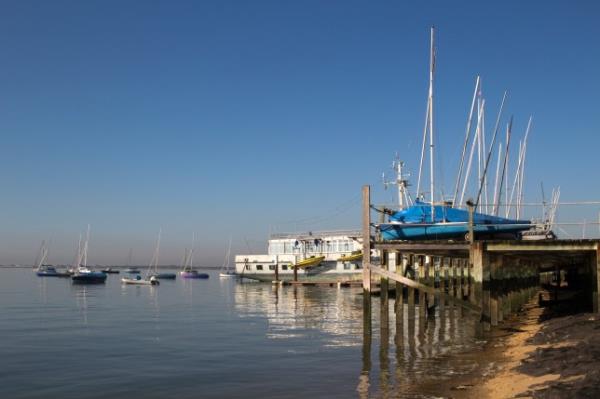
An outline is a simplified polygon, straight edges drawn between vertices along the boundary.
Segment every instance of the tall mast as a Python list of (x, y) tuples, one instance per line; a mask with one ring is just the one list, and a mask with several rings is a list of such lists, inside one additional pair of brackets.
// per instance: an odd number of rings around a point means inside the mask
[(434, 113), (433, 100), (433, 80), (435, 65), (434, 28), (432, 25), (431, 29), (430, 52), (430, 62), (429, 85), (429, 116), (430, 158), (430, 187), (431, 209), (431, 214), (432, 222), (434, 222), (434, 157), (434, 138), (433, 117)]
[(150, 265), (149, 270), (153, 269), (155, 273), (158, 273), (158, 268), (159, 252), (161, 237), (162, 232), (162, 228), (160, 228), (159, 231), (156, 243), (155, 249)]
[(88, 247), (89, 243), (90, 231), (90, 224), (88, 224), (87, 228), (86, 239), (84, 244), (83, 253), (83, 266), (86, 267), (87, 267)]
[(467, 165), (467, 169), (465, 173), (465, 178), (463, 182), (463, 186), (460, 197), (459, 204), (463, 204), (465, 194), (470, 176), (475, 147), (480, 139), (481, 126), (483, 121), (482, 119), (485, 106), (485, 99), (482, 99), (481, 104), (478, 104), (478, 111), (477, 126), (473, 140), (471, 144), (469, 159)]
[(473, 115), (480, 82), (480, 78), (481, 77), (477, 76), (476, 83), (471, 106), (467, 122), (464, 145), (462, 150), (461, 161), (459, 165), (459, 169), (452, 201), (452, 206), (455, 207), (460, 183), (462, 178), (463, 168), (467, 149), (470, 136), (470, 132), (471, 128)]
[[(502, 197), (502, 192), (504, 184), (504, 179), (507, 172), (508, 158), (510, 142), (512, 127), (513, 120), (511, 116), (510, 122), (507, 124), (506, 133), (506, 148), (504, 156), (503, 166), (497, 196), (494, 200), (494, 215), (498, 216), (499, 212), (500, 205)], [(506, 202), (506, 206), (508, 205)]]
[[(497, 134), (502, 113), (507, 94), (507, 92), (505, 91), (502, 99), (498, 115), (496, 121), (494, 131), (490, 145), (490, 150), (487, 157), (483, 173), (484, 177), (487, 173), (488, 165), (491, 157), (491, 151), (493, 150), (496, 139)], [(479, 204), (480, 199), (483, 186), (480, 184), (478, 193), (476, 198), (475, 203), (474, 209), (476, 210)]]

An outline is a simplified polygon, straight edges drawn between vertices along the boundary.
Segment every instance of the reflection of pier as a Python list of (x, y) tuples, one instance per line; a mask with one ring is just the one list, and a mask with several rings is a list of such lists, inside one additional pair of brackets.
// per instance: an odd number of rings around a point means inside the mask
[(323, 289), (319, 287), (301, 286), (289, 286), (283, 287), (277, 284), (271, 285), (256, 283), (235, 283), (234, 288), (234, 305), (240, 317), (251, 317), (255, 315), (265, 316), (269, 324), (268, 336), (273, 339), (290, 338), (306, 335), (310, 329), (325, 333), (329, 342), (325, 345), (338, 346), (360, 346), (361, 310), (361, 297), (356, 289), (347, 288), (339, 289)]

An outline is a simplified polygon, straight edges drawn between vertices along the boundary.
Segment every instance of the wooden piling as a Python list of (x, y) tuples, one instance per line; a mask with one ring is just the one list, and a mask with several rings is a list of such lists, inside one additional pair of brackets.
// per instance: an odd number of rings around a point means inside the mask
[(362, 191), (362, 197), (363, 203), (362, 216), (363, 222), (362, 226), (363, 248), (363, 290), (365, 291), (365, 295), (369, 295), (371, 291), (371, 279), (370, 262), (371, 248), (370, 219), (370, 185), (364, 185)]
[[(403, 295), (403, 285), (399, 282), (395, 282), (395, 303), (396, 325), (402, 323), (403, 319), (404, 298)], [(396, 267), (396, 272), (401, 275), (405, 275), (404, 270), (405, 272), (404, 263), (404, 259), (401, 253), (397, 252), (395, 253)]]

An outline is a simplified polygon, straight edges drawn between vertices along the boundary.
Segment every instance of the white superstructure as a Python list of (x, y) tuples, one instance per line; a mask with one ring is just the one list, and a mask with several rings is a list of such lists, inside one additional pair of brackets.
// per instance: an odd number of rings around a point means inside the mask
[(311, 267), (298, 267), (298, 278), (317, 277), (325, 277), (333, 279), (348, 280), (354, 277), (358, 278), (362, 271), (361, 260), (344, 260), (343, 258), (360, 252), (362, 248), (362, 239), (361, 232), (357, 230), (342, 230), (338, 231), (326, 231), (298, 233), (272, 234), (268, 242), (267, 254), (235, 255), (236, 273), (244, 277), (267, 281), (274, 280), (276, 270), (280, 279), (289, 280), (293, 278), (294, 266), (300, 262), (314, 258), (324, 257), (321, 262)]

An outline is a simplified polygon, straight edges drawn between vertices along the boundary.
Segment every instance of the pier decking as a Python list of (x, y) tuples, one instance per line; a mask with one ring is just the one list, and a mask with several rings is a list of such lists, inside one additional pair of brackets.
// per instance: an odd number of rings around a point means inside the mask
[[(425, 241), (421, 242), (391, 241), (377, 241), (378, 234), (372, 234), (370, 192), (369, 186), (363, 186), (363, 288), (366, 295), (371, 292), (373, 278), (380, 278), (383, 306), (391, 280), (395, 283), (397, 311), (401, 312), (404, 290), (406, 286), (408, 306), (413, 305), (418, 296), (420, 313), (426, 312), (435, 302), (434, 296), (441, 305), (450, 300), (456, 304), (479, 314), (484, 327), (496, 325), (507, 315), (516, 311), (526, 302), (536, 295), (540, 284), (556, 278), (559, 286), (561, 275), (565, 275), (569, 286), (584, 292), (589, 300), (589, 307), (594, 313), (599, 313), (600, 261), (600, 240), (492, 241)], [(373, 264), (370, 255), (373, 248), (381, 252), (381, 264)]]

